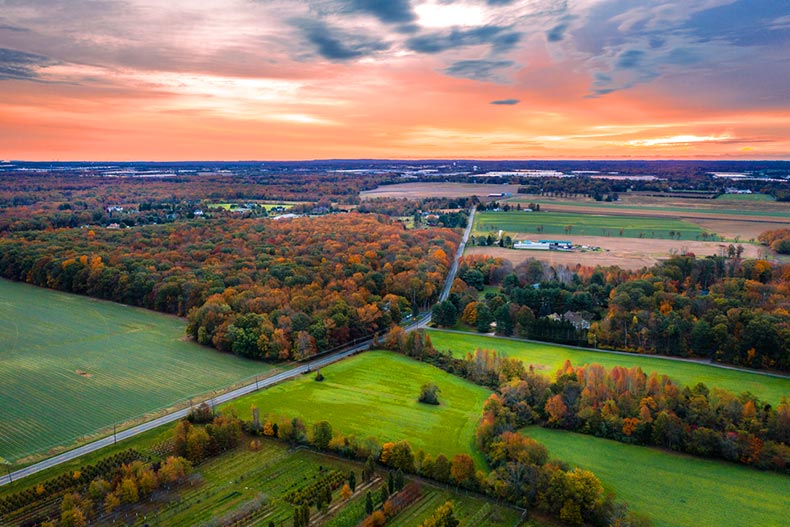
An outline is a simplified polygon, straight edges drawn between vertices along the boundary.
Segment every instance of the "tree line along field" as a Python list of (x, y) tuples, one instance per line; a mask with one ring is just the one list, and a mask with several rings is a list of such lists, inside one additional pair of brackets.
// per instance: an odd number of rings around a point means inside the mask
[(653, 371), (666, 375), (679, 384), (693, 386), (701, 381), (710, 388), (717, 387), (739, 393), (747, 391), (772, 404), (778, 404), (783, 397), (790, 397), (790, 377), (772, 376), (747, 371), (727, 369), (692, 361), (669, 360), (664, 358), (633, 354), (588, 350), (558, 345), (499, 338), (487, 336), (436, 330), (429, 331), (432, 342), (436, 350), (449, 350), (457, 357), (462, 357), (478, 348), (493, 350), (524, 362), (525, 366), (533, 365), (537, 372), (552, 376), (567, 359), (575, 365), (598, 363), (609, 369), (615, 366), (633, 367), (638, 366), (648, 375)]
[(3, 338), (0, 354), (0, 456), (12, 461), (73, 441), (119, 422), (228, 385), (257, 374), (264, 374), (272, 369), (270, 365), (246, 360), (189, 342), (184, 339), (184, 320), (150, 311), (48, 290), (24, 284), (0, 280), (0, 334)]
[(570, 212), (529, 212), (517, 211), (501, 212), (485, 211), (476, 213), (474, 229), (475, 234), (491, 234), (502, 230), (507, 233), (515, 233), (538, 234), (545, 237), (549, 236), (574, 235), (603, 236), (631, 238), (649, 238), (691, 240), (702, 240), (704, 231), (698, 226), (688, 222), (670, 218), (624, 217), (612, 215), (602, 215), (578, 214)]
[[(343, 360), (321, 370), (325, 380), (320, 382), (314, 380), (314, 373), (235, 400), (222, 408), (233, 408), (241, 418), (249, 419), (251, 405), (255, 405), (262, 416), (301, 417), (309, 424), (325, 420), (332, 424), (334, 431), (364, 439), (372, 436), (381, 442), (407, 440), (415, 452), (421, 449), (432, 455), (443, 454), (449, 458), (458, 453), (469, 453), (480, 467), (486, 464), (474, 445), (475, 431), (484, 402), (490, 394), (488, 390), (442, 371), (432, 366), (386, 351), (372, 351)], [(438, 407), (418, 402), (421, 385), (433, 382), (440, 388)]]
[(760, 471), (724, 462), (698, 458), (652, 448), (625, 444), (610, 440), (562, 431), (529, 426), (523, 433), (546, 445), (553, 456), (593, 472), (600, 478), (605, 487), (611, 489), (635, 511), (649, 516), (656, 527), (685, 527), (691, 525), (702, 527), (717, 527), (723, 525), (778, 527), (787, 525), (787, 498), (790, 494), (790, 479), (782, 475)]

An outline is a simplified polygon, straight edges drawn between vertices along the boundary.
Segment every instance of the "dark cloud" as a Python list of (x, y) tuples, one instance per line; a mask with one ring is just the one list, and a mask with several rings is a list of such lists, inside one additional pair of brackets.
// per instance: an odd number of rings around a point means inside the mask
[(338, 29), (334, 29), (319, 21), (307, 19), (294, 19), (290, 22), (302, 31), (309, 42), (315, 47), (318, 54), (331, 61), (345, 61), (355, 59), (388, 49), (389, 45), (386, 43), (358, 35), (352, 35)]
[(514, 63), (511, 61), (485, 60), (480, 59), (478, 60), (462, 60), (454, 63), (443, 71), (449, 75), (476, 80), (491, 81), (497, 80), (496, 75), (496, 70), (512, 66)]
[(24, 32), (28, 32), (29, 30), (25, 28), (21, 27), (12, 26), (8, 25), (4, 25), (0, 24), (0, 31), (7, 31), (23, 33)]
[(630, 69), (634, 69), (640, 66), (645, 55), (645, 52), (640, 50), (631, 49), (622, 52), (618, 57), (616, 64), (617, 68)]
[(490, 102), (489, 104), (496, 105), (516, 105), (520, 103), (519, 99), (510, 98), (510, 99), (495, 100)]
[(521, 37), (521, 33), (512, 31), (508, 27), (496, 26), (485, 26), (467, 30), (454, 29), (449, 32), (434, 32), (410, 38), (406, 42), (407, 48), (418, 53), (438, 53), (452, 49), (474, 45), (490, 44), (493, 50), (499, 53), (509, 51), (518, 43)]
[(44, 67), (56, 64), (56, 61), (41, 55), (14, 50), (6, 48), (0, 48), (0, 80), (39, 80), (38, 68)]
[(392, 24), (407, 24), (415, 21), (417, 17), (412, 8), (409, 0), (350, 0), (349, 10), (369, 14), (375, 16), (382, 22)]
[(564, 40), (564, 34), (567, 28), (567, 23), (562, 23), (555, 26), (546, 33), (547, 39), (550, 42), (558, 42)]

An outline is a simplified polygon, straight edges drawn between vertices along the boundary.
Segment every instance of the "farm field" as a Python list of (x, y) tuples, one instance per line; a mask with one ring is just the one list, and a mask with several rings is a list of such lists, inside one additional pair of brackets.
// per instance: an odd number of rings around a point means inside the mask
[(611, 489), (636, 512), (649, 515), (656, 527), (686, 527), (691, 525), (703, 527), (718, 527), (722, 525), (776, 527), (787, 525), (787, 497), (790, 493), (790, 478), (776, 473), (763, 472), (745, 467), (713, 460), (701, 459), (651, 448), (624, 444), (610, 440), (569, 432), (528, 426), (524, 433), (547, 446), (551, 456), (592, 471), (607, 488)]
[[(346, 501), (342, 499), (339, 485), (334, 491), (328, 513), (319, 515), (315, 508), (311, 508), (312, 524), (323, 524), (329, 527), (356, 526), (365, 516), (364, 508), (365, 494), (370, 490), (376, 507), (381, 505), (377, 491), (386, 481), (386, 472), (380, 472), (369, 484), (361, 480), (362, 464), (304, 449), (294, 450), (284, 443), (262, 438), (258, 450), (252, 450), (245, 441), (237, 448), (201, 463), (185, 483), (171, 491), (159, 490), (146, 500), (111, 514), (101, 513), (92, 524), (183, 527), (198, 525), (233, 525), (232, 518), (247, 513), (240, 525), (291, 525), (294, 505), (288, 501), (288, 493), (302, 491), (314, 483), (331, 480), (344, 482), (351, 471), (355, 472), (357, 484), (355, 493)], [(395, 525), (414, 526), (445, 501), (451, 501), (462, 526), (481, 526), (508, 527), (516, 525), (521, 512), (516, 509), (495, 504), (481, 497), (467, 495), (428, 483), (417, 481), (410, 484), (418, 497), (391, 520)], [(124, 448), (134, 447), (140, 452), (159, 460), (160, 455), (151, 449), (151, 440), (135, 439), (125, 444)], [(40, 516), (48, 513), (59, 515), (58, 501), (44, 502), (32, 511)], [(31, 519), (29, 512), (13, 513), (9, 526), (22, 524)], [(171, 436), (173, 425), (157, 429), (159, 438)]]
[(196, 396), (272, 370), (271, 366), (241, 359), (184, 340), (184, 320), (110, 302), (95, 300), (0, 279), (0, 334), (4, 337), (0, 353), (0, 456), (12, 461), (17, 461), (60, 445), (66, 445), (98, 430), (171, 405), (188, 397)]
[(481, 498), (465, 495), (446, 489), (427, 485), (423, 485), (421, 489), (422, 494), (419, 500), (406, 510), (401, 512), (390, 520), (387, 525), (393, 527), (415, 527), (420, 525), (440, 506), (450, 500), (453, 504), (454, 515), (460, 522), (459, 527), (516, 526), (521, 515), (520, 511), (500, 506)]
[[(345, 476), (353, 469), (359, 474), (360, 466), (355, 463), (325, 456), (307, 450), (292, 452), (285, 444), (269, 440), (263, 440), (259, 451), (252, 451), (244, 445), (201, 464), (195, 469), (199, 475), (192, 484), (188, 483), (177, 492), (177, 499), (157, 509), (149, 510), (144, 506), (140, 506), (140, 520), (136, 524), (146, 523), (151, 526), (188, 527), (201, 524), (209, 518), (228, 519), (242, 508), (254, 511), (248, 523), (264, 525), (270, 521), (291, 523), (294, 507), (282, 498), (289, 492), (300, 489), (327, 476), (330, 472), (341, 471)], [(333, 492), (333, 503), (340, 499), (339, 490)]]
[(523, 212), (519, 211), (501, 212), (486, 212), (477, 212), (475, 218), (474, 233), (484, 235), (501, 230), (508, 234), (519, 233), (537, 234), (545, 238), (571, 235), (604, 236), (631, 238), (650, 238), (685, 240), (702, 240), (703, 229), (686, 221), (669, 218), (630, 217), (626, 220), (622, 216), (579, 214), (570, 212)]
[[(726, 245), (719, 242), (678, 241), (668, 240), (589, 236), (564, 235), (561, 237), (575, 244), (599, 247), (603, 250), (583, 252), (544, 251), (509, 249), (496, 246), (473, 246), (465, 248), (464, 255), (480, 254), (503, 258), (511, 261), (514, 266), (529, 259), (536, 259), (552, 265), (563, 265), (573, 269), (577, 264), (588, 266), (618, 266), (624, 269), (636, 270), (653, 265), (661, 260), (669, 259), (673, 254), (679, 254), (681, 248), (698, 256), (719, 255), (726, 250)], [(759, 258), (771, 250), (757, 245), (743, 244), (743, 258)], [(527, 236), (521, 235), (517, 239), (544, 239), (535, 234)]]
[[(469, 453), (481, 467), (484, 461), (474, 445), (474, 434), (484, 403), (490, 392), (429, 365), (387, 351), (372, 351), (346, 359), (321, 370), (326, 380), (321, 382), (315, 381), (313, 373), (227, 403), (243, 418), (248, 419), (251, 405), (256, 405), (261, 413), (285, 417), (302, 417), (310, 428), (314, 422), (325, 420), (332, 424), (334, 431), (363, 438), (374, 436), (381, 442), (407, 439), (415, 452), (421, 449), (433, 455), (444, 454), (449, 458), (458, 453)], [(420, 386), (433, 381), (440, 389), (440, 406), (433, 406), (418, 402)]]
[(541, 202), (541, 209), (546, 212), (618, 216), (625, 218), (639, 217), (668, 218), (685, 221), (695, 225), (707, 232), (716, 234), (729, 241), (737, 239), (743, 242), (756, 239), (762, 231), (790, 227), (790, 204), (770, 201), (753, 201), (743, 200), (738, 202), (713, 200), (682, 200), (672, 205), (668, 205), (660, 198), (639, 198), (629, 196), (616, 204), (595, 202), (590, 200), (571, 201), (536, 196), (532, 198), (511, 198), (508, 202), (525, 204), (531, 201)]
[(758, 219), (769, 221), (772, 216), (778, 221), (787, 221), (790, 216), (790, 204), (771, 200), (741, 199), (737, 202), (723, 197), (708, 200), (690, 199), (651, 196), (650, 193), (629, 192), (620, 194), (618, 202), (599, 202), (587, 197), (559, 197), (530, 194), (518, 194), (507, 200), (510, 204), (519, 203), (539, 202), (549, 212), (559, 210), (569, 211), (573, 210), (608, 211), (615, 213), (636, 215), (649, 211), (651, 216), (668, 215), (679, 217), (742, 216), (746, 219)]
[(488, 194), (511, 193), (516, 196), (518, 185), (497, 184), (452, 183), (448, 182), (436, 183), (416, 182), (391, 185), (384, 185), (372, 190), (360, 192), (361, 200), (383, 197), (390, 198), (397, 198), (418, 199), (434, 197), (443, 197), (452, 198), (476, 196), (483, 201), (488, 201), (496, 198), (487, 198)]
[[(293, 207), (292, 203), (287, 204), (283, 203), (261, 203), (253, 201), (250, 203), (254, 203), (262, 207), (266, 210), (269, 211), (274, 208), (281, 207), (287, 210)], [(242, 205), (235, 203), (224, 202), (222, 203), (209, 204), (209, 208), (221, 208), (225, 210), (231, 210), (242, 207)]]
[(575, 365), (598, 363), (609, 369), (615, 366), (633, 367), (638, 365), (648, 375), (653, 371), (667, 375), (678, 383), (692, 386), (701, 381), (710, 388), (717, 387), (740, 393), (747, 391), (772, 404), (778, 404), (782, 397), (790, 397), (790, 378), (765, 376), (755, 373), (725, 369), (693, 362), (668, 360), (663, 358), (632, 354), (620, 354), (578, 349), (557, 345), (521, 341), (479, 335), (456, 333), (430, 329), (429, 333), (434, 347), (439, 350), (451, 350), (455, 356), (463, 356), (467, 353), (473, 353), (476, 348), (491, 349), (510, 357), (520, 359), (527, 365), (533, 365), (537, 371), (551, 375), (568, 359)]
[(717, 201), (736, 202), (774, 202), (775, 198), (771, 195), (758, 193), (753, 193), (751, 194), (722, 194), (716, 198)]

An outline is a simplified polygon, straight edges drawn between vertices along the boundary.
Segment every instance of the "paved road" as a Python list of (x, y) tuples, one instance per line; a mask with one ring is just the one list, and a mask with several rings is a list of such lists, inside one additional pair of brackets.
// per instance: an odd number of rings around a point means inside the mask
[(476, 206), (473, 206), (470, 212), (466, 229), (463, 237), (455, 256), (454, 261), (444, 287), (439, 298), (439, 302), (445, 301), (448, 297), (458, 269), (459, 258), (462, 256), (471, 231), (476, 210)]
[[(106, 437), (44, 460), (6, 475), (0, 482), (1, 486), (111, 445), (117, 441), (129, 438), (165, 424), (179, 420), (187, 416), (191, 408), (185, 408), (119, 432), (113, 436)], [(368, 339), (348, 349), (323, 356), (284, 372), (257, 381), (213, 398), (209, 402), (212, 406), (221, 404), (258, 390), (315, 370), (365, 350), (371, 345), (373, 339)], [(467, 227), (440, 297), (441, 301), (447, 298), (457, 271), (459, 258), (462, 254), (471, 230), (475, 207), (471, 211)], [(406, 331), (426, 327), (430, 321), (430, 313), (426, 313), (413, 320), (411, 324), (405, 327)]]

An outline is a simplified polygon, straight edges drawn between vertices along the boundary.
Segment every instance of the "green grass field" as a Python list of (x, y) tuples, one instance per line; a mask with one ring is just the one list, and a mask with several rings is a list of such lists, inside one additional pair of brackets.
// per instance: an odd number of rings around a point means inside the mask
[[(433, 455), (443, 453), (449, 458), (458, 453), (470, 453), (482, 467), (482, 457), (474, 446), (474, 432), (481, 414), (483, 404), (490, 392), (431, 366), (390, 352), (372, 351), (344, 360), (321, 370), (326, 379), (322, 382), (316, 382), (311, 374), (241, 398), (227, 404), (235, 409), (240, 417), (249, 419), (251, 404), (255, 404), (261, 413), (287, 417), (302, 417), (310, 428), (314, 422), (325, 420), (332, 424), (335, 431), (348, 435), (353, 434), (360, 438), (375, 437), (382, 442), (408, 439), (415, 453), (420, 448)], [(441, 390), (439, 407), (417, 402), (421, 385), (433, 381)]]
[(788, 525), (788, 497), (790, 493), (790, 477), (717, 461), (701, 459), (645, 447), (627, 445), (610, 440), (563, 431), (529, 427), (524, 432), (548, 447), (551, 456), (592, 471), (607, 488), (614, 490), (620, 500), (627, 502), (632, 510), (650, 516), (656, 527), (700, 527), (741, 526), (779, 527)]
[[(664, 212), (671, 212), (686, 213), (692, 211), (728, 216), (727, 220), (731, 216), (742, 216), (778, 217), (783, 218), (790, 217), (790, 211), (775, 210), (758, 210), (732, 209), (738, 203), (728, 203), (727, 199), (705, 200), (701, 207), (695, 200), (686, 207), (680, 206), (666, 206), (642, 204), (637, 205), (633, 204), (629, 205), (622, 202), (613, 203), (589, 201), (575, 201), (560, 199), (554, 199), (546, 201), (537, 196), (532, 198), (519, 197), (511, 198), (508, 202), (512, 205), (518, 203), (524, 204), (537, 201), (544, 203), (543, 207), (549, 207), (553, 204), (560, 204), (564, 206), (602, 209), (602, 211), (633, 210)], [(720, 208), (719, 204), (723, 207), (729, 208)]]
[[(253, 201), (250, 203), (255, 203), (264, 208), (267, 212), (274, 208), (281, 207), (287, 210), (293, 207), (293, 204), (277, 203), (260, 203)], [(221, 203), (209, 204), (207, 208), (221, 208), (225, 210), (231, 210), (237, 208), (242, 208), (244, 204), (224, 202), (226, 203)]]
[[(546, 238), (573, 235), (608, 236), (630, 238), (650, 238), (696, 240), (703, 231), (700, 227), (688, 222), (671, 218), (644, 218), (628, 216), (596, 215), (559, 212), (536, 212), (531, 213), (513, 211), (509, 212), (481, 212), (475, 215), (474, 233), (479, 234), (497, 233), (500, 229), (509, 234), (518, 233), (538, 234)], [(681, 237), (670, 236), (670, 232), (682, 233)]]
[(716, 197), (717, 201), (736, 202), (771, 202), (776, 201), (774, 197), (767, 194), (753, 193), (751, 194), (723, 194)]
[(187, 397), (204, 393), (271, 370), (271, 366), (245, 360), (185, 341), (183, 319), (159, 314), (150, 311), (58, 292), (23, 284), (0, 280), (0, 409), (0, 456), (13, 461), (70, 442), (108, 426), (172, 404)]
[(463, 356), (467, 353), (473, 353), (476, 348), (493, 349), (510, 357), (522, 360), (526, 365), (533, 364), (539, 372), (551, 375), (569, 358), (574, 365), (597, 363), (609, 368), (617, 365), (626, 367), (639, 366), (647, 374), (653, 371), (667, 375), (675, 381), (685, 385), (694, 385), (699, 382), (703, 382), (709, 387), (718, 387), (739, 393), (749, 391), (772, 404), (778, 404), (782, 397), (790, 397), (790, 378), (777, 378), (750, 372), (730, 370), (693, 362), (673, 361), (660, 358), (633, 354), (616, 354), (590, 350), (589, 351), (550, 344), (535, 343), (477, 335), (431, 330), (429, 334), (435, 347), (440, 350), (451, 350), (455, 356)]

